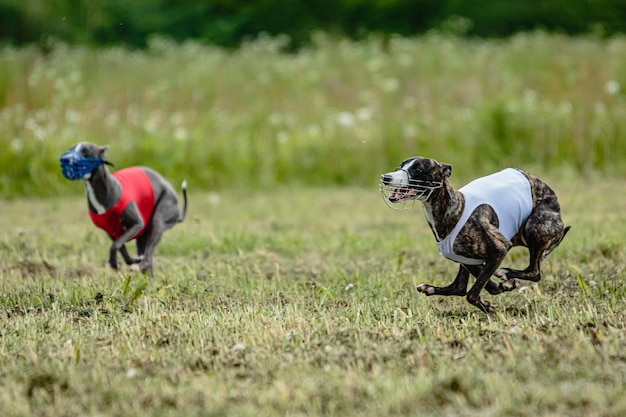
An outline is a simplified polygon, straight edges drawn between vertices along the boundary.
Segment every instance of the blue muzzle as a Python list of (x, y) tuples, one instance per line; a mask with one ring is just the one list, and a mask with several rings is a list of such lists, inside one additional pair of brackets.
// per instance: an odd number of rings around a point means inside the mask
[(60, 158), (60, 164), (62, 173), (64, 177), (70, 180), (76, 180), (81, 179), (86, 175), (92, 172), (101, 165), (106, 162), (101, 158), (85, 157), (78, 151), (74, 150), (70, 150), (63, 153)]

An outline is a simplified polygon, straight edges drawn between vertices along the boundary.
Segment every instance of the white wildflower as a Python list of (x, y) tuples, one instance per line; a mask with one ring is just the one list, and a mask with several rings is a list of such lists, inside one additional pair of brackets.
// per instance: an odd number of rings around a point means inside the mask
[(610, 80), (606, 82), (604, 86), (604, 90), (608, 95), (613, 96), (617, 96), (620, 92), (620, 84), (618, 81), (614, 80)]

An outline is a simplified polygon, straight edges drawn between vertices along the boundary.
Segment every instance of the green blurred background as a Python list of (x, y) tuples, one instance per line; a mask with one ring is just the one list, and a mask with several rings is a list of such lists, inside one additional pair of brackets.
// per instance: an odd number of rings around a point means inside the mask
[(135, 164), (151, 165), (177, 184), (185, 177), (193, 189), (254, 188), (341, 185), (375, 187), (380, 173), (394, 168), (404, 158), (417, 153), (453, 164), (456, 183), (512, 164), (544, 175), (580, 178), (626, 175), (626, 110), (624, 90), (626, 75), (626, 1), (606, 0), (503, 1), (361, 0), (304, 2), (292, 1), (88, 0), (0, 0), (0, 197), (57, 195), (82, 191), (61, 178), (57, 156), (75, 142), (86, 140), (110, 145), (109, 159), (119, 167)]
[[(297, 47), (309, 43), (311, 32), (319, 30), (356, 39), (367, 37), (372, 33), (393, 33), (405, 36), (413, 36), (436, 28), (447, 27), (472, 36), (503, 37), (522, 30), (545, 29), (570, 34), (597, 32), (608, 35), (626, 30), (626, 1), (622, 0), (338, 0), (301, 1), (287, 0), (133, 0), (0, 0), (0, 38), (16, 43), (36, 42), (49, 35), (70, 43), (85, 43), (93, 45), (123, 44), (134, 47), (145, 47), (150, 36), (159, 33), (177, 41), (183, 41), (191, 38), (215, 45), (237, 47), (245, 38), (255, 38), (261, 31), (271, 35), (285, 34), (289, 36), (291, 46)], [(462, 25), (456, 17), (465, 19)]]

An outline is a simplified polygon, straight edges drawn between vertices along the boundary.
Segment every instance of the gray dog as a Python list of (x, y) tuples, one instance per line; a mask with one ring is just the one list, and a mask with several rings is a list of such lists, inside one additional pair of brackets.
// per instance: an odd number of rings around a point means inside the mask
[[(497, 294), (518, 288), (519, 279), (537, 282), (541, 279), (540, 262), (560, 244), (570, 227), (564, 227), (560, 213), (560, 206), (553, 190), (543, 182), (529, 173), (510, 168), (488, 176), (476, 179), (457, 191), (450, 186), (448, 179), (451, 174), (451, 166), (428, 158), (414, 157), (403, 161), (398, 170), (381, 175), (381, 191), (386, 202), (393, 208), (410, 208), (416, 200), (421, 202), (428, 223), (435, 237), (440, 253), (461, 265), (454, 281), (449, 286), (439, 287), (428, 284), (418, 285), (417, 290), (427, 295), (447, 295), (466, 296), (469, 303), (486, 312), (496, 311), (488, 302), (480, 298), (480, 292), (484, 288), (491, 294)], [(528, 247), (530, 258), (529, 266), (524, 271), (499, 267), (507, 253), (514, 246)], [(468, 280), (471, 273), (476, 279), (474, 285), (467, 291)], [(502, 282), (493, 281), (492, 276), (500, 278)]]
[[(184, 220), (187, 209), (186, 182), (181, 185), (184, 203), (181, 213), (176, 193), (172, 187), (163, 177), (153, 170), (145, 167), (132, 167), (109, 173), (105, 165), (113, 165), (104, 159), (107, 146), (101, 147), (91, 143), (80, 142), (61, 155), (60, 162), (63, 175), (70, 180), (84, 180), (90, 216), (94, 224), (107, 232), (113, 242), (110, 248), (109, 265), (114, 269), (118, 269), (117, 252), (120, 251), (127, 265), (138, 264), (141, 272), (153, 277), (153, 254), (165, 230)], [(137, 258), (132, 258), (125, 247), (125, 243), (136, 238)]]

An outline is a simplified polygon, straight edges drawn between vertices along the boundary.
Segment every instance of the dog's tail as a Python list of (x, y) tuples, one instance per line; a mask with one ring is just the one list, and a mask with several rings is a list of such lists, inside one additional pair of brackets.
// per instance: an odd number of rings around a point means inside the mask
[(569, 231), (571, 227), (572, 226), (566, 226), (563, 230), (560, 239), (554, 244), (552, 249), (556, 248), (557, 246), (561, 244), (566, 235)]
[(562, 240), (569, 231), (571, 227), (572, 226), (568, 226), (564, 228), (563, 234), (561, 240)]
[(183, 222), (186, 217), (187, 211), (187, 204), (188, 202), (186, 189), (187, 191), (187, 182), (188, 181), (184, 180), (181, 185), (183, 197), (183, 207), (181, 213), (180, 213), (177, 221), (180, 222), (178, 223)]
[(566, 235), (569, 231), (571, 227), (572, 226), (565, 226), (563, 230), (561, 235), (559, 239), (552, 242), (548, 248), (544, 251), (542, 255), (542, 259), (544, 259), (555, 249), (560, 245)]

